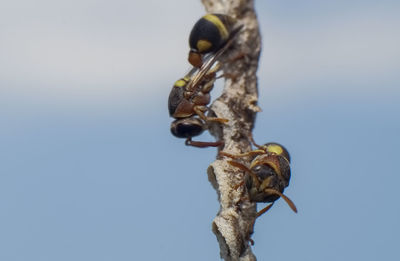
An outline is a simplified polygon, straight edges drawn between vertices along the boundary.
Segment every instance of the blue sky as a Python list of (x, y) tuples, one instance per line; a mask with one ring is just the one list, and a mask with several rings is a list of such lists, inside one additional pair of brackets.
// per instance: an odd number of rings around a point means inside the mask
[[(216, 194), (207, 179), (206, 168), (215, 158), (216, 150), (189, 148), (170, 134), (166, 101), (172, 84), (187, 71), (187, 39), (191, 26), (205, 11), (198, 1), (147, 1), (143, 3), (128, 1), (32, 1), (21, 0), (4, 3), (0, 11), (0, 141), (0, 237), (0, 260), (205, 260), (219, 260), (218, 244), (211, 230), (211, 223), (219, 207)], [(261, 112), (257, 117), (254, 135), (258, 143), (276, 141), (286, 145), (292, 157), (292, 181), (286, 193), (297, 205), (300, 213), (294, 214), (280, 199), (269, 212), (257, 221), (253, 238), (255, 242), (254, 251), (259, 260), (397, 260), (400, 256), (396, 248), (400, 239), (400, 217), (398, 164), (400, 96), (398, 71), (400, 66), (399, 4), (395, 1), (293, 1), (258, 1), (256, 5), (263, 38), (263, 50), (258, 74)], [(215, 99), (220, 92), (220, 85), (211, 93)], [(213, 138), (205, 134), (198, 139), (209, 140)]]

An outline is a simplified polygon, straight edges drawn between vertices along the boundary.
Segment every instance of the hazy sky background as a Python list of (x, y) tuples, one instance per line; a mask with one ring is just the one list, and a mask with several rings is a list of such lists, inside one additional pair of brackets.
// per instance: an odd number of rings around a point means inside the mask
[[(0, 2), (0, 122), (0, 261), (173, 260), (219, 260), (218, 242), (211, 230), (211, 223), (219, 208), (216, 194), (207, 179), (206, 168), (215, 159), (216, 149), (199, 149), (184, 146), (184, 141), (173, 137), (168, 130), (172, 119), (168, 117), (167, 98), (173, 83), (189, 69), (186, 59), (188, 50), (187, 40), (191, 27), (205, 11), (199, 1), (84, 1), (17, 0)], [(398, 167), (400, 140), (400, 75), (400, 5), (398, 1), (259, 1), (255, 2), (264, 42), (259, 71), (259, 105), (264, 111), (258, 114), (254, 135), (258, 143), (277, 141), (288, 147), (292, 160), (292, 181), (285, 193), (296, 203), (299, 213), (295, 215), (281, 199), (255, 224), (254, 251), (259, 260), (372, 260), (399, 260), (400, 178)], [(219, 87), (212, 94), (214, 99), (221, 92)], [(198, 140), (212, 140), (206, 133)]]

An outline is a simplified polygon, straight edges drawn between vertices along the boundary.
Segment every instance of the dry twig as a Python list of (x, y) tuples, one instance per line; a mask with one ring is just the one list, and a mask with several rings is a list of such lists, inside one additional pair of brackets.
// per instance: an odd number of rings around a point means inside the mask
[[(210, 131), (214, 136), (225, 141), (224, 151), (235, 154), (251, 150), (249, 138), (254, 124), (256, 113), (261, 110), (257, 105), (258, 95), (256, 74), (261, 47), (261, 40), (253, 0), (202, 0), (207, 12), (227, 14), (237, 19), (239, 24), (244, 24), (243, 29), (236, 40), (236, 49), (244, 53), (245, 57), (232, 63), (224, 63), (224, 73), (237, 76), (233, 79), (226, 79), (223, 94), (212, 104), (211, 109), (218, 117), (229, 119), (228, 124), (222, 128), (219, 124), (212, 126)], [(213, 222), (213, 231), (216, 235), (220, 246), (221, 256), (225, 261), (245, 261), (256, 260), (249, 243), (250, 237), (253, 231), (256, 209), (255, 203), (249, 201), (243, 186), (236, 186), (243, 181), (244, 173), (228, 164), (226, 159), (222, 158), (213, 162), (208, 169), (209, 180), (217, 191), (220, 203), (220, 210)]]

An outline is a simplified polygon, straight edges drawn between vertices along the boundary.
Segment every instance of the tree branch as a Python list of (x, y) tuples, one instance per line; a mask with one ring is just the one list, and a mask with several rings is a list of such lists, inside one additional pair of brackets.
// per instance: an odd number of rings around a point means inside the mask
[[(210, 133), (225, 142), (224, 151), (233, 154), (250, 151), (252, 146), (249, 140), (257, 112), (261, 110), (257, 105), (258, 95), (256, 74), (261, 47), (261, 39), (253, 0), (202, 0), (207, 12), (227, 14), (237, 19), (238, 23), (244, 25), (234, 44), (236, 50), (245, 54), (245, 58), (225, 63), (223, 69), (225, 74), (234, 75), (234, 78), (226, 80), (222, 95), (211, 106), (211, 110), (217, 117), (229, 119), (227, 125), (213, 124), (210, 128)], [(208, 169), (208, 178), (217, 192), (220, 203), (220, 210), (213, 222), (212, 228), (217, 237), (220, 247), (221, 258), (227, 261), (245, 261), (256, 260), (249, 243), (253, 228), (256, 215), (256, 204), (249, 201), (246, 190), (243, 186), (237, 186), (244, 181), (244, 172), (228, 164), (226, 158), (222, 158), (213, 162)]]

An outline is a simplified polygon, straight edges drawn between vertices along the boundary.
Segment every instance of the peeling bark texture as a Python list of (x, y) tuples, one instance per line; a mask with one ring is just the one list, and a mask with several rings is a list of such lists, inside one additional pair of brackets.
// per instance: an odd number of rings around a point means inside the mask
[[(227, 51), (225, 59), (231, 58), (240, 53), (244, 53), (244, 58), (238, 59), (233, 62), (225, 62), (223, 66), (224, 74), (236, 76), (231, 78), (226, 78), (223, 94), (211, 104), (211, 112), (218, 117), (229, 119), (228, 123), (223, 126), (217, 123), (210, 126), (211, 134), (225, 142), (223, 150), (229, 153), (235, 154), (250, 151), (251, 145), (249, 138), (255, 121), (256, 113), (261, 110), (257, 105), (258, 95), (256, 74), (261, 47), (261, 39), (253, 0), (201, 0), (208, 13), (220, 13), (229, 15), (236, 19), (238, 23), (244, 25), (235, 42), (233, 51)], [(256, 204), (249, 201), (246, 190), (243, 186), (237, 186), (244, 181), (244, 172), (227, 164), (227, 158), (219, 158), (208, 167), (208, 174), (209, 180), (217, 192), (220, 203), (220, 209), (212, 224), (212, 229), (216, 236), (220, 246), (221, 258), (227, 261), (251, 261), (256, 260), (249, 242), (253, 230), (256, 213)]]

